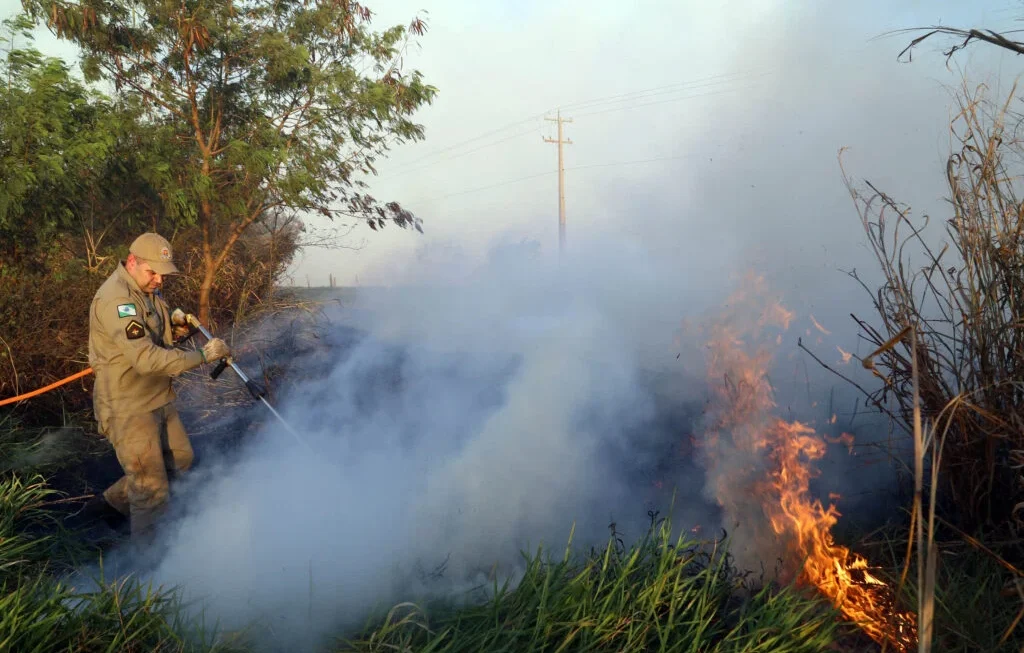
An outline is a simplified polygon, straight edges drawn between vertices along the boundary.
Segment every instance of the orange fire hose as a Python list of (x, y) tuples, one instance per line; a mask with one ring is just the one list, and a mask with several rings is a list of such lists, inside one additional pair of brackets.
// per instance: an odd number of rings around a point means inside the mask
[(20, 401), (42, 394), (62, 385), (83, 377), (93, 372), (91, 367), (46, 386), (24, 394), (0, 400), (0, 406)]

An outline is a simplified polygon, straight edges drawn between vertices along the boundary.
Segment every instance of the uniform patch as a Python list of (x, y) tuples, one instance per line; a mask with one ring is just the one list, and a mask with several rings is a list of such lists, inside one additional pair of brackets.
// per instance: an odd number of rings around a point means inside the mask
[(134, 304), (126, 304), (118, 305), (117, 308), (119, 318), (130, 317), (137, 316), (137, 312), (136, 308)]
[(143, 337), (145, 333), (143, 325), (136, 320), (132, 319), (126, 326), (125, 329), (126, 336), (128, 340), (137, 339)]

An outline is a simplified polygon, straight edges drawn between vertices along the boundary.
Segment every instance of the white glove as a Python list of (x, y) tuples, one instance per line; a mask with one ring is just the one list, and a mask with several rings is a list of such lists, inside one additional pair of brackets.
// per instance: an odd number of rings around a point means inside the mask
[(213, 362), (230, 355), (230, 349), (224, 341), (216, 337), (211, 339), (203, 346), (202, 351), (206, 362)]

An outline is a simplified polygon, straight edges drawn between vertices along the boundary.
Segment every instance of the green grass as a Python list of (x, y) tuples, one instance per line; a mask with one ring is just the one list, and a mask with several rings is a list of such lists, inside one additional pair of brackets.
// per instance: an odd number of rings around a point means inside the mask
[[(962, 540), (949, 537), (940, 544), (935, 587), (935, 622), (936, 636), (933, 650), (952, 653), (984, 651), (994, 653), (1018, 653), (1024, 649), (1024, 627), (1015, 621), (1024, 607), (1024, 599), (1014, 591), (1016, 574), (999, 563), (993, 553), (983, 551)], [(898, 585), (907, 545), (907, 533), (904, 527), (890, 527), (853, 546), (888, 571), (884, 578)], [(915, 584), (916, 568), (912, 563), (901, 595), (906, 605), (916, 605), (918, 594)]]
[(182, 607), (171, 593), (157, 593), (131, 578), (112, 583), (97, 582), (90, 589), (79, 589), (57, 579), (62, 571), (66, 571), (83, 551), (54, 522), (46, 505), (60, 498), (39, 475), (24, 483), (16, 474), (0, 479), (0, 651), (35, 652), (67, 651), (84, 652), (111, 652), (156, 651), (160, 652), (225, 651), (229, 649), (212, 641), (214, 636), (199, 625), (186, 623), (180, 617)]
[[(429, 614), (407, 603), (394, 608), (385, 619), (378, 615), (359, 636), (339, 642), (340, 650), (371, 651), (621, 651), (626, 650), (667, 651), (778, 652), (821, 651), (838, 633), (834, 614), (820, 599), (786, 588), (752, 590), (730, 566), (726, 549), (683, 540), (669, 541), (669, 525), (663, 522), (648, 538), (628, 550), (613, 535), (607, 546), (577, 559), (568, 556), (548, 561), (540, 554), (526, 557), (526, 574), (516, 587), (494, 585), (490, 599), (466, 604), (428, 603)], [(0, 479), (0, 651), (212, 651), (245, 650), (239, 642), (232, 648), (217, 642), (216, 631), (182, 619), (183, 607), (172, 591), (153, 591), (132, 578), (77, 588), (57, 578), (74, 560), (63, 540), (74, 535), (57, 530), (46, 505), (60, 498), (39, 475), (26, 482), (14, 474)]]
[[(524, 554), (522, 578), (515, 585), (494, 583), (461, 596), (440, 600), (411, 596), (406, 603), (376, 611), (357, 632), (343, 633), (324, 650), (437, 652), (490, 651), (608, 652), (615, 651), (695, 651), (720, 653), (879, 650), (852, 625), (842, 623), (836, 612), (814, 591), (759, 583), (734, 569), (726, 544), (671, 537), (670, 523), (659, 520), (643, 540), (628, 548), (613, 533), (604, 546), (574, 555), (570, 544), (561, 555)], [(0, 472), (0, 651), (258, 651), (241, 640), (223, 642), (215, 628), (184, 618), (185, 610), (172, 590), (155, 591), (133, 578), (77, 585), (61, 580), (72, 567), (98, 562), (100, 553), (61, 527), (56, 508), (65, 497), (48, 486), (42, 472), (55, 468), (30, 455), (20, 460), (37, 463), (20, 470)], [(935, 651), (1021, 651), (1020, 628), (1012, 629), (1024, 600), (1004, 593), (1015, 576), (990, 555), (958, 540), (944, 543), (937, 571)], [(869, 542), (848, 542), (886, 570), (886, 578), (898, 578), (906, 543), (906, 532), (891, 530)], [(35, 451), (29, 429), (10, 429), (6, 440), (0, 427), (0, 450)], [(902, 596), (905, 605), (916, 604), (915, 573), (911, 568)]]
[(671, 540), (669, 522), (661, 522), (644, 540), (625, 550), (613, 536), (605, 547), (578, 560), (567, 551), (561, 559), (545, 560), (541, 553), (525, 558), (526, 572), (516, 587), (493, 585), (490, 600), (468, 607), (441, 602), (424, 609), (408, 603), (397, 607), (356, 638), (343, 641), (339, 651), (417, 651), (421, 653), (475, 651), (534, 651), (569, 652), (628, 651), (752, 653), (820, 652), (826, 649), (842, 635), (836, 613), (818, 597), (793, 588), (764, 585), (757, 590), (733, 569), (724, 546), (681, 539)]

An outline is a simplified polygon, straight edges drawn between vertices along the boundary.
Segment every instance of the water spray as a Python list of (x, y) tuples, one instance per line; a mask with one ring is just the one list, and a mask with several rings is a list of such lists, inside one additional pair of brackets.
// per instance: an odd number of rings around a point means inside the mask
[[(266, 389), (261, 386), (248, 377), (240, 367), (234, 361), (230, 355), (219, 361), (210, 374), (212, 379), (217, 379), (222, 372), (229, 366), (233, 369), (246, 386), (253, 398), (258, 399), (265, 405), (287, 431), (301, 444), (312, 452), (312, 447), (298, 434), (266, 399)], [(188, 324), (199, 331), (209, 340), (213, 338), (212, 334), (206, 329), (194, 315), (186, 313), (185, 318)]]

